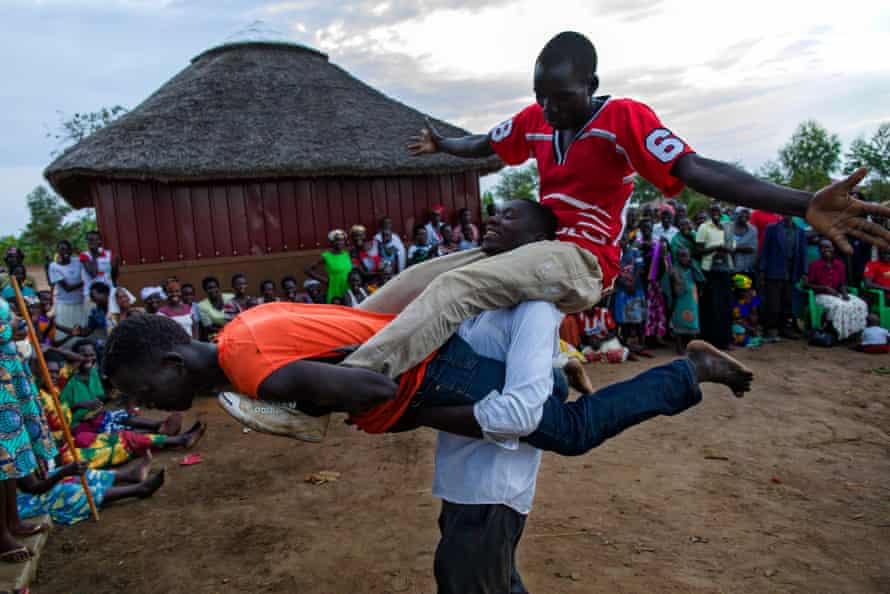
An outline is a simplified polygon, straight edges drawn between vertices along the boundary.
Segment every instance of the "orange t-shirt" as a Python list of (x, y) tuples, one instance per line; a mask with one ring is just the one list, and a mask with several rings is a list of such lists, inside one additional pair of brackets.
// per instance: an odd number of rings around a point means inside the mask
[[(275, 302), (259, 305), (243, 312), (225, 326), (218, 336), (218, 361), (228, 379), (238, 392), (252, 398), (257, 398), (260, 384), (275, 371), (294, 361), (324, 358), (338, 355), (336, 349), (345, 346), (364, 343), (396, 317), (391, 314), (374, 313), (337, 305), (305, 304), (286, 302)], [(351, 419), (355, 424), (368, 433), (381, 433), (386, 431), (401, 417), (422, 382), (428, 362), (435, 356), (434, 352), (418, 366), (401, 375), (396, 398)]]

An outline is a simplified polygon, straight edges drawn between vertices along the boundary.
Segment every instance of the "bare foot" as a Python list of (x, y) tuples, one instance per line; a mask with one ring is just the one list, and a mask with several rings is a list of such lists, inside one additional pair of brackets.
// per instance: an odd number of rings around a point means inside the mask
[(139, 486), (139, 491), (137, 494), (138, 498), (144, 499), (152, 496), (165, 482), (165, 470), (161, 469), (158, 473), (144, 481)]
[(191, 449), (202, 439), (207, 429), (207, 425), (202, 422), (196, 422), (187, 432), (183, 434), (184, 439), (183, 446), (186, 449)]
[(717, 349), (705, 341), (695, 340), (689, 343), (687, 347), (687, 357), (694, 364), (699, 382), (709, 382), (722, 384), (728, 386), (733, 392), (736, 397), (742, 397), (746, 391), (750, 391), (754, 373), (735, 359)]
[(0, 562), (13, 563), (20, 563), (28, 560), (34, 555), (28, 548), (22, 545), (12, 537), (9, 533), (4, 530), (0, 537)]
[(175, 436), (179, 434), (181, 430), (183, 416), (181, 412), (174, 412), (165, 419), (159, 428), (158, 432), (161, 434), (171, 436)]
[(594, 388), (591, 381), (587, 375), (581, 362), (576, 359), (570, 359), (563, 369), (570, 386), (582, 394), (590, 394), (594, 392)]

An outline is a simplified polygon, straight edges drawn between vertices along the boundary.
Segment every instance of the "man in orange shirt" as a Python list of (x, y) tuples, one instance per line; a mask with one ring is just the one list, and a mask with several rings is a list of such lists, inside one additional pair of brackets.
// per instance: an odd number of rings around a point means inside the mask
[[(421, 424), (460, 435), (483, 438), (484, 430), (474, 416), (474, 405), (503, 387), (508, 363), (479, 356), (457, 335), (438, 351), (394, 381), (379, 373), (335, 365), (353, 345), (364, 343), (396, 316), (336, 306), (270, 302), (243, 312), (223, 329), (216, 344), (194, 341), (174, 323), (161, 316), (133, 316), (119, 326), (108, 343), (104, 369), (115, 385), (138, 401), (157, 408), (188, 409), (195, 394), (229, 386), (246, 396), (274, 403), (296, 402), (294, 407), (312, 416), (336, 411), (347, 411), (356, 425), (371, 434), (412, 428)], [(690, 345), (689, 356), (566, 404), (567, 390), (557, 387), (538, 412), (538, 428), (524, 438), (531, 445), (569, 455), (581, 454), (628, 427), (659, 414), (673, 415), (701, 401), (700, 382), (707, 381), (726, 384), (738, 397), (750, 389), (751, 373), (737, 362), (701, 341)], [(556, 223), (538, 203), (513, 200), (491, 220), (483, 247), (493, 253), (553, 236)], [(559, 322), (552, 328), (555, 342)], [(549, 363), (552, 353), (541, 353)]]

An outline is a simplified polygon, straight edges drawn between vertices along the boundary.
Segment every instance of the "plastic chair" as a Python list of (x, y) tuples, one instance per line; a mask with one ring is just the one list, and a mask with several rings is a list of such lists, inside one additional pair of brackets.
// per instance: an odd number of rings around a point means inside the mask
[[(814, 291), (805, 287), (802, 282), (798, 282), (796, 286), (797, 289), (807, 294), (807, 315), (803, 318), (808, 320), (810, 329), (821, 329), (824, 312), (824, 308), (816, 301), (816, 295)], [(859, 290), (854, 287), (848, 287), (848, 292), (850, 295), (859, 296)], [(883, 295), (881, 295), (881, 302), (883, 305)], [(887, 315), (890, 316), (890, 310)]]
[(874, 302), (870, 304), (870, 311), (878, 315), (880, 319), (880, 325), (884, 328), (890, 330), (890, 306), (888, 306), (885, 300), (885, 293), (883, 290), (867, 288), (863, 286), (862, 289), (864, 295), (868, 294), (875, 298)]

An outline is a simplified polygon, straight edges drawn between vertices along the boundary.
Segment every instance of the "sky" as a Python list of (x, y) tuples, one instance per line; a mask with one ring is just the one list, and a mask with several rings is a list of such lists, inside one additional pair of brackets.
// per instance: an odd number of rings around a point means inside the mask
[[(740, 162), (753, 171), (776, 154), (802, 120), (814, 119), (841, 137), (845, 147), (858, 135), (870, 135), (882, 121), (890, 121), (890, 63), (886, 59), (890, 27), (890, 3), (873, 0), (822, 1), (758, 0), (732, 3), (701, 0), (311, 0), (0, 0), (0, 51), (4, 83), (0, 87), (0, 234), (16, 233), (28, 222), (24, 196), (43, 181), (42, 172), (59, 146), (49, 136), (65, 117), (118, 104), (132, 109), (207, 48), (229, 41), (265, 39), (303, 43), (328, 53), (330, 60), (387, 94), (425, 112), (481, 133), (533, 101), (531, 75), (535, 56), (550, 37), (563, 30), (577, 30), (591, 37), (599, 56), (600, 93), (637, 99), (652, 106), (664, 123), (706, 157)], [(497, 180), (485, 179), (483, 188)]]

